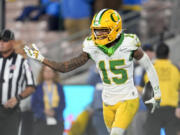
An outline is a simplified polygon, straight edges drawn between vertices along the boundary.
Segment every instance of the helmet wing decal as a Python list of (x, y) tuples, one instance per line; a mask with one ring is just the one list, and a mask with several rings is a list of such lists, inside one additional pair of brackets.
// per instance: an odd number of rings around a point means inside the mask
[(102, 9), (95, 17), (94, 21), (94, 25), (97, 25), (95, 26), (99, 25), (103, 14), (105, 13), (105, 11), (109, 10), (107, 9)]

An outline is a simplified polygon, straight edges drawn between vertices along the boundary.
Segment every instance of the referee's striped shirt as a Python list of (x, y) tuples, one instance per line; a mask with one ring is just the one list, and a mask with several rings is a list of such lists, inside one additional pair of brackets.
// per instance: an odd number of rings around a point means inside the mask
[(20, 55), (13, 52), (11, 55), (5, 58), (3, 58), (0, 54), (0, 105), (6, 103), (8, 99), (14, 97), (19, 94), (28, 86), (34, 86), (34, 80), (32, 72), (27, 60), (25, 59)]

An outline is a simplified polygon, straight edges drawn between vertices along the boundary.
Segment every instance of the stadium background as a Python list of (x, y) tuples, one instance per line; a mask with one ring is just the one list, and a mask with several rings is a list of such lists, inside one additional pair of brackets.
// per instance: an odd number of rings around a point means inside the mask
[[(41, 19), (35, 22), (28, 21), (22, 22), (17, 22), (13, 20), (19, 15), (25, 5), (37, 4), (37, 0), (1, 0), (0, 3), (0, 28), (1, 30), (5, 27), (10, 29), (14, 31), (18, 42), (27, 44), (34, 43), (39, 47), (41, 52), (47, 57), (59, 61), (63, 61), (77, 55), (81, 49), (82, 40), (79, 40), (72, 43), (67, 42), (80, 36), (86, 35), (89, 33), (89, 29), (82, 31), (78, 31), (74, 34), (68, 37), (66, 30), (52, 31), (47, 31), (47, 22), (45, 19)], [(140, 11), (141, 17), (136, 19), (137, 12), (129, 13), (131, 14), (122, 15), (123, 20), (131, 20), (123, 23), (123, 27), (129, 29), (135, 27), (137, 23), (140, 25), (138, 31), (141, 40), (143, 44), (146, 43), (153, 44), (155, 47), (162, 39), (170, 45), (171, 51), (170, 57), (172, 61), (178, 65), (180, 65), (180, 59), (179, 55), (180, 47), (179, 42), (180, 44), (180, 27), (178, 26), (180, 19), (180, 0), (147, 0), (142, 6), (142, 10)], [(70, 72), (66, 74), (61, 74), (62, 84), (64, 84), (64, 87), (66, 99), (66, 108), (64, 112), (64, 117), (66, 121), (65, 127), (68, 129), (70, 126), (70, 122), (72, 122), (83, 109), (92, 101), (93, 95), (93, 86), (87, 85), (87, 80), (89, 73), (89, 68), (92, 62), (88, 62), (86, 65), (74, 71)], [(40, 67), (39, 63), (31, 61), (33, 66), (32, 68), (35, 76), (38, 74), (38, 70)], [(156, 31), (150, 31), (156, 28)]]

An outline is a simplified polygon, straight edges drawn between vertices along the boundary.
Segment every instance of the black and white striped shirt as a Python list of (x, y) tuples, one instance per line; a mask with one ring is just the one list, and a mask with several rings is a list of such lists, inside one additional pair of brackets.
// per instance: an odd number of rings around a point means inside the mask
[(27, 60), (25, 59), (20, 55), (13, 52), (11, 55), (6, 58), (3, 58), (0, 54), (0, 105), (6, 103), (8, 99), (14, 97), (19, 94), (28, 86), (34, 86), (34, 80), (32, 72)]

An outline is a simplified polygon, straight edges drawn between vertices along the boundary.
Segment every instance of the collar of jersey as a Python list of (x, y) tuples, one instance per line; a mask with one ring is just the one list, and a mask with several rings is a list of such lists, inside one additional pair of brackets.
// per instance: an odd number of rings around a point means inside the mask
[(97, 46), (99, 49), (109, 56), (113, 55), (114, 53), (117, 49), (122, 43), (122, 42), (124, 39), (124, 34), (122, 33), (120, 38), (118, 42), (113, 46), (109, 48), (107, 48), (107, 47), (103, 45)]

